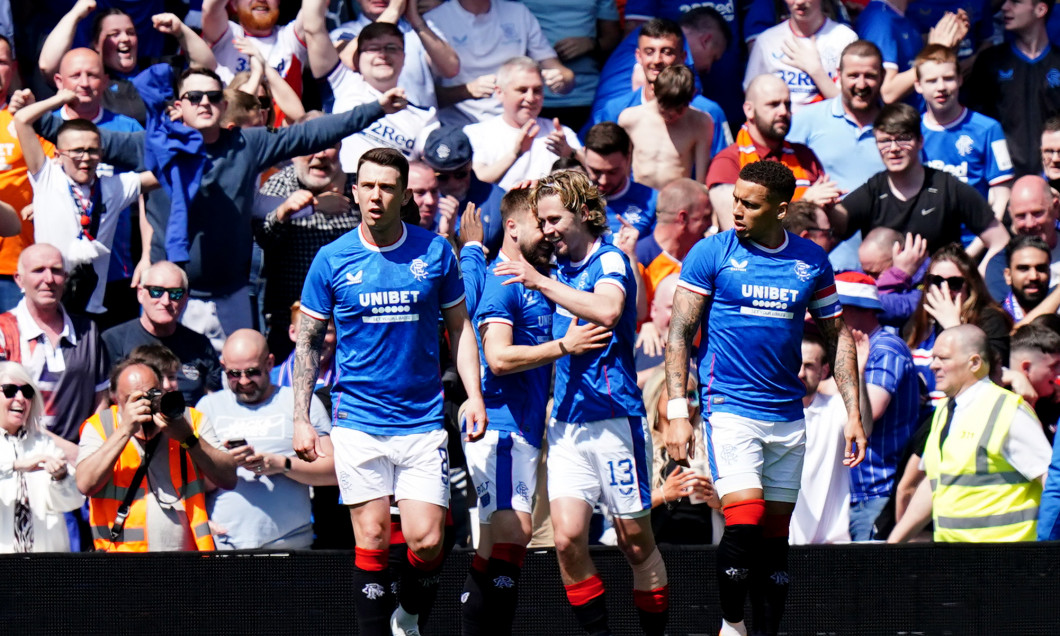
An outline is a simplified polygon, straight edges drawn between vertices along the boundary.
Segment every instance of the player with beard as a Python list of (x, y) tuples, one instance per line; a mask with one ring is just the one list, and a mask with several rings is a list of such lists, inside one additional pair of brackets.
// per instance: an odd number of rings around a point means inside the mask
[(635, 373), (634, 352), (636, 317), (637, 274), (622, 251), (603, 237), (608, 228), (604, 201), (587, 176), (575, 171), (560, 171), (541, 180), (532, 188), (530, 202), (542, 224), (544, 235), (555, 246), (558, 269), (551, 279), (530, 263), (511, 260), (496, 264), (493, 272), (540, 294), (557, 305), (552, 324), (553, 337), (564, 336), (577, 319), (612, 329), (612, 337), (604, 347), (579, 356), (562, 357), (557, 361), (553, 412), (548, 428), (548, 487), (555, 539), (563, 584), (578, 621), (588, 634), (610, 634), (603, 585), (588, 553), (588, 535), (593, 506), (600, 500), (613, 517), (619, 544), (633, 571), (633, 598), (644, 634), (660, 635), (665, 631), (669, 597), (665, 565), (655, 543), (650, 522), (651, 499), (650, 454), (652, 443), (644, 420), (645, 410)]
[[(302, 93), (301, 74), (307, 58), (301, 13), (294, 21), (277, 28), (280, 0), (202, 0), (202, 38), (212, 46), (217, 62), (216, 72), (226, 83), (230, 82), (236, 73), (250, 69), (250, 58), (237, 48), (237, 40), (245, 38), (254, 43), (267, 60), (298, 94)], [(229, 21), (225, 9), (233, 10), (239, 23)]]
[(510, 634), (516, 605), (519, 574), (531, 530), (531, 509), (551, 378), (551, 363), (567, 355), (575, 356), (604, 347), (611, 336), (603, 326), (573, 322), (564, 337), (552, 340), (552, 305), (542, 293), (519, 284), (507, 284), (508, 277), (495, 274), (496, 266), (505, 262), (521, 262), (547, 273), (553, 244), (546, 241), (530, 205), (530, 190), (518, 189), (506, 194), (501, 205), (504, 240), (499, 254), (486, 280), (475, 319), (481, 336), (482, 391), (491, 427), (481, 442), (464, 445), (469, 469), (479, 500), (480, 541), (462, 595), (464, 635)]

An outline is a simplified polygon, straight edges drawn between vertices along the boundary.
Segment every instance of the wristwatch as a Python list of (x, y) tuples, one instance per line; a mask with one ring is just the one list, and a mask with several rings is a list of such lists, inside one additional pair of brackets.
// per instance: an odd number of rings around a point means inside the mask
[(199, 442), (199, 438), (197, 434), (193, 433), (190, 437), (184, 440), (179, 442), (181, 447), (186, 450), (190, 450), (197, 446)]
[(283, 470), (284, 474), (289, 473), (292, 468), (292, 461), (290, 457), (285, 457), (284, 467)]

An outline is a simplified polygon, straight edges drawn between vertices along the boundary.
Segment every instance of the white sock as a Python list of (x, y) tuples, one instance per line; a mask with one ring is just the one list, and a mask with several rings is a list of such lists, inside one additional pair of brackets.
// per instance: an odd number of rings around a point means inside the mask
[(723, 619), (721, 629), (718, 636), (747, 636), (746, 626), (742, 620), (736, 623), (730, 623)]

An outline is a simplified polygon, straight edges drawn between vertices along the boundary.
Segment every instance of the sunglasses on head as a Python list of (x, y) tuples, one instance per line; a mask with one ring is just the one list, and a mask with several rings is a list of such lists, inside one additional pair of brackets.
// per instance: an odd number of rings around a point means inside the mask
[(262, 369), (255, 367), (243, 370), (237, 369), (227, 369), (224, 371), (227, 376), (232, 379), (238, 379), (244, 376), (248, 378), (257, 377), (262, 374)]
[(0, 388), (6, 398), (10, 399), (15, 397), (16, 393), (21, 392), (24, 398), (29, 399), (33, 398), (35, 394), (34, 388), (30, 385), (26, 384), (22, 385), (10, 384), (2, 384)]
[(206, 97), (211, 104), (219, 104), (223, 99), (223, 91), (219, 90), (204, 91), (192, 90), (184, 93), (180, 98), (188, 101), (193, 104), (200, 104), (203, 98)]
[(950, 290), (962, 289), (965, 283), (965, 279), (960, 276), (946, 277), (935, 275), (929, 275), (925, 277), (925, 281), (928, 285), (940, 288), (944, 282), (948, 284)]
[(164, 294), (168, 293), (169, 299), (175, 302), (180, 300), (184, 297), (186, 290), (182, 288), (169, 288), (158, 286), (145, 286), (144, 288), (152, 299), (160, 299)]

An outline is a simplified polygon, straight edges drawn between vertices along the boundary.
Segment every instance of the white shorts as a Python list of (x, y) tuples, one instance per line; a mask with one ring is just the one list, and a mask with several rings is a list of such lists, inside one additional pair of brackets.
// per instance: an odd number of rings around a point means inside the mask
[(405, 499), (427, 502), (448, 508), (449, 498), (449, 461), (447, 449), (448, 436), (445, 430), (441, 430), (405, 435), (374, 435), (344, 427), (333, 427), (330, 433), (335, 455), (335, 467), (342, 500), (345, 505), (353, 505), (393, 495), (398, 502)]
[(567, 497), (580, 499), (592, 506), (601, 501), (614, 516), (637, 517), (651, 513), (651, 485), (652, 443), (644, 419), (638, 416), (608, 419), (580, 424), (560, 422), (554, 419), (550, 421), (547, 436), (549, 447), (547, 462), (549, 500)]
[(522, 435), (506, 431), (487, 430), (483, 438), (475, 442), (464, 442), (463, 447), (469, 473), (475, 486), (478, 501), (479, 519), (481, 523), (489, 523), (491, 515), (496, 511), (513, 510), (530, 514), (537, 481), (537, 467), (541, 451), (528, 443)]
[(728, 413), (713, 413), (705, 423), (708, 458), (718, 497), (744, 489), (763, 489), (764, 500), (796, 503), (800, 486), (806, 437), (804, 420), (775, 422), (759, 420)]

